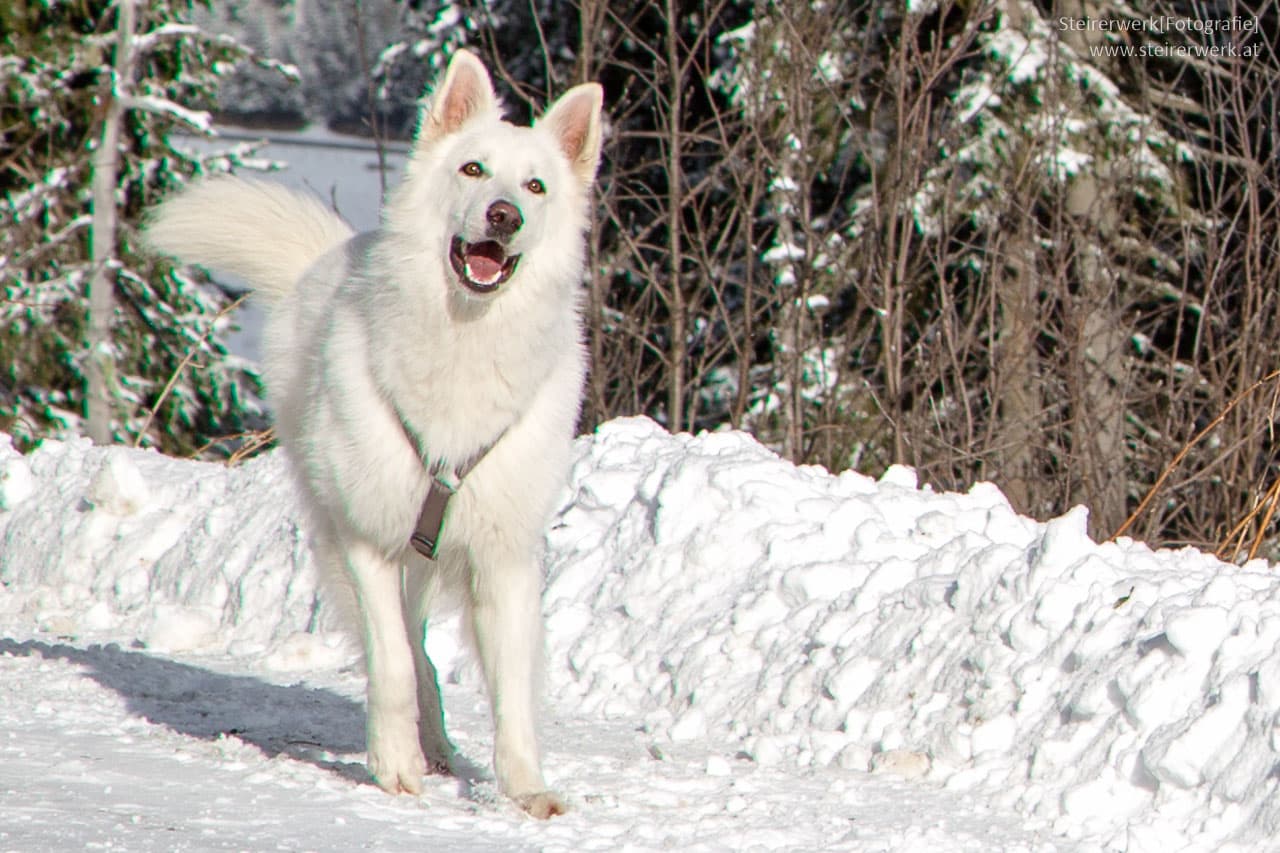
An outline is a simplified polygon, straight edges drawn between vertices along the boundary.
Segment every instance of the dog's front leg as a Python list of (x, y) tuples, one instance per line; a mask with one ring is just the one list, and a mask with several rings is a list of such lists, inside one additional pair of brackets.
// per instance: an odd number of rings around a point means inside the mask
[(421, 794), (426, 767), (418, 736), (418, 703), (414, 662), (401, 606), (401, 567), (367, 543), (357, 542), (346, 547), (346, 563), (358, 599), (367, 667), (367, 721), (368, 769), (378, 785), (389, 792)]
[(530, 561), (473, 566), (471, 588), (471, 606), (475, 638), (489, 692), (495, 728), (494, 767), (500, 789), (533, 816), (544, 819), (567, 811), (564, 802), (554, 793), (547, 790), (542, 773), (535, 729), (535, 675), (539, 670), (542, 631), (540, 597), (541, 577), (536, 565)]
[(456, 750), (445, 732), (442, 702), (438, 674), (425, 649), (426, 628), (437, 584), (429, 569), (406, 567), (403, 608), (405, 622), (416, 671), (419, 716), (419, 741), (430, 773), (451, 773)]

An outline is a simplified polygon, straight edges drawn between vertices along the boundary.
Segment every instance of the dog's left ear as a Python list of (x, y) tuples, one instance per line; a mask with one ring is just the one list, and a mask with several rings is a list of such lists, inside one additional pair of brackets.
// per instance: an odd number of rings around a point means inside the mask
[(593, 183), (599, 162), (602, 139), (601, 124), (603, 89), (598, 83), (587, 83), (573, 87), (562, 95), (536, 122), (536, 126), (548, 130), (556, 140), (568, 160), (575, 175), (585, 187)]

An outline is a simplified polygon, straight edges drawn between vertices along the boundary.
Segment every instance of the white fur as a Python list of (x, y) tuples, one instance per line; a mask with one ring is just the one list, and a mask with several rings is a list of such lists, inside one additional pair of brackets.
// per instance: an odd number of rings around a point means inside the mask
[[(437, 676), (422, 643), (432, 598), (446, 587), (461, 591), (489, 689), (495, 726), (495, 771), (500, 788), (531, 813), (544, 818), (565, 808), (544, 782), (534, 728), (535, 682), (541, 650), (539, 542), (567, 466), (586, 367), (579, 312), (588, 195), (599, 155), (601, 89), (591, 83), (569, 90), (531, 129), (503, 122), (485, 67), (469, 53), (458, 53), (424, 116), (405, 181), (388, 204), (379, 230), (356, 236), (320, 203), (276, 187), (225, 178), (199, 183), (159, 208), (148, 231), (149, 242), (162, 251), (242, 275), (269, 300), (265, 369), (281, 439), (307, 503), (321, 564), (348, 579), (358, 606), (368, 670), (368, 762), (377, 784), (390, 791), (420, 792), (424, 771), (447, 769), (454, 754), (443, 728)], [(462, 285), (447, 259), (452, 236), (484, 240), (485, 211), (498, 198), (514, 203), (525, 219), (507, 250), (522, 255), (515, 274), (493, 294), (479, 296)], [(457, 465), (502, 435), (450, 503), (438, 562), (427, 562), (406, 547), (429, 480), (395, 413), (398, 408), (432, 456)], [(485, 165), (481, 179), (459, 171), (470, 160)], [(533, 177), (545, 184), (545, 194), (530, 190)]]

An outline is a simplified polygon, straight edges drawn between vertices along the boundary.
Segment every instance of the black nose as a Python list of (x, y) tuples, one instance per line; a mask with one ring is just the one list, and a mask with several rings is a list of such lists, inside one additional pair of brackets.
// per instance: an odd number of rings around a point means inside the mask
[(500, 200), (491, 204), (486, 212), (489, 236), (493, 237), (510, 238), (523, 226), (523, 220), (519, 210), (511, 202)]

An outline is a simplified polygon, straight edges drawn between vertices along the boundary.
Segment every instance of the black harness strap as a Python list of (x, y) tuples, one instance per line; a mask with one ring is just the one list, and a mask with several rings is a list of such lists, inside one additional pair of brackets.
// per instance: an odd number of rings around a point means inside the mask
[(467, 476), (505, 435), (509, 427), (504, 429), (494, 440), (453, 470), (451, 480), (443, 479), (444, 463), (442, 459), (428, 465), (425, 448), (420, 438), (410, 426), (398, 407), (393, 406), (403, 430), (418, 456), (427, 467), (430, 483), (413, 532), (410, 536), (409, 543), (420, 555), (429, 560), (436, 560), (449, 501)]

